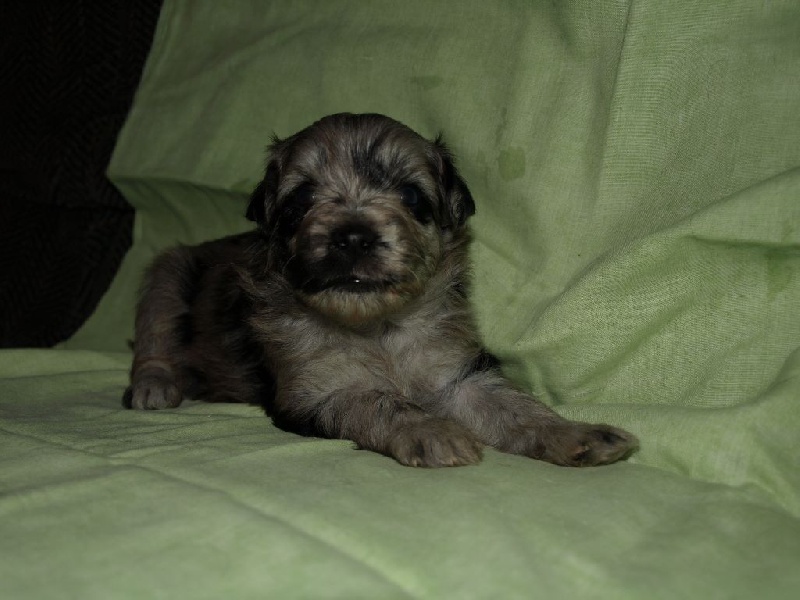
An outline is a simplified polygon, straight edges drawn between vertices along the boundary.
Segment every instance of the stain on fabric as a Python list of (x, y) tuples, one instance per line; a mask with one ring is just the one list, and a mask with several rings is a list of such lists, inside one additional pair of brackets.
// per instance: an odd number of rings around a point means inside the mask
[(508, 181), (518, 179), (524, 176), (526, 169), (526, 158), (524, 149), (520, 147), (510, 147), (500, 151), (498, 162), (499, 174), (503, 180)]
[(792, 281), (794, 274), (798, 270), (796, 256), (792, 256), (784, 251), (769, 250), (766, 254), (767, 288), (767, 295), (770, 300), (774, 299), (777, 295), (786, 290)]
[(424, 91), (428, 91), (440, 86), (443, 82), (443, 78), (440, 76), (417, 76), (411, 77), (411, 83), (419, 87)]

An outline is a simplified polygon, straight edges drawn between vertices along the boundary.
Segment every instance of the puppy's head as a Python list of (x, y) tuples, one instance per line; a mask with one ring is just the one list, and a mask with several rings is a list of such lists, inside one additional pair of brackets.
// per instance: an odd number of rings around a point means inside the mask
[(474, 203), (466, 186), (455, 169), (449, 153), (440, 140), (429, 142), (397, 121), (375, 114), (338, 114), (324, 118), (291, 137), (273, 142), (265, 177), (254, 193), (246, 215), (264, 230), (270, 245), (267, 269), (279, 272), (289, 281), (301, 302), (331, 318), (351, 324), (365, 322), (393, 313), (421, 294), (430, 280), (442, 269), (447, 253), (466, 237), (465, 222), (474, 212)]

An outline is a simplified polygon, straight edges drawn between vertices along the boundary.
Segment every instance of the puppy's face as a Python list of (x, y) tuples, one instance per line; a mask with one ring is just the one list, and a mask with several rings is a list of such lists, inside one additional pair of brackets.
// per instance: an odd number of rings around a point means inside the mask
[(429, 142), (405, 126), (384, 116), (340, 114), (327, 117), (288, 139), (273, 143), (266, 176), (252, 197), (247, 217), (257, 221), (268, 235), (270, 246), (269, 268), (285, 276), (303, 303), (330, 318), (351, 324), (365, 322), (393, 313), (419, 294), (439, 268), (452, 240), (463, 232), (466, 219), (474, 212), (474, 204), (462, 179), (458, 176), (446, 148), (439, 142)]

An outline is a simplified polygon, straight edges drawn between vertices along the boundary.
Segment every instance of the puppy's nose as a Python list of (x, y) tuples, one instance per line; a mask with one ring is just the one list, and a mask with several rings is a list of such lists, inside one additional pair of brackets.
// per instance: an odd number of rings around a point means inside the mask
[(340, 228), (332, 232), (330, 240), (332, 246), (339, 250), (347, 252), (351, 254), (365, 254), (369, 252), (378, 240), (378, 234), (367, 226), (357, 224)]

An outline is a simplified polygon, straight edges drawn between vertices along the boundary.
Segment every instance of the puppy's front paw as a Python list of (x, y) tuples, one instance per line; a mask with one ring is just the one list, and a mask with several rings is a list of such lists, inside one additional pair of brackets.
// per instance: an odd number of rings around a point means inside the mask
[(169, 372), (162, 369), (154, 369), (137, 376), (132, 384), (125, 392), (123, 398), (123, 405), (127, 408), (142, 409), (147, 410), (173, 408), (179, 406), (182, 400), (182, 396), (173, 376)]
[(469, 431), (456, 423), (438, 419), (405, 425), (393, 435), (389, 442), (389, 454), (402, 464), (409, 466), (426, 467), (439, 467), (468, 465), (480, 462), (482, 455), (482, 446)]
[(573, 422), (569, 422), (565, 425), (559, 427), (554, 431), (548, 432), (550, 435), (548, 440), (544, 442), (545, 448), (542, 458), (555, 464), (567, 466), (592, 466), (609, 464), (627, 456), (638, 447), (638, 440), (634, 435), (622, 429), (602, 424), (592, 424)]

